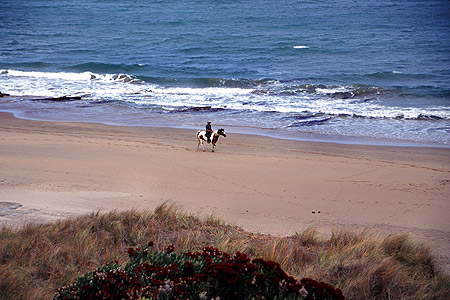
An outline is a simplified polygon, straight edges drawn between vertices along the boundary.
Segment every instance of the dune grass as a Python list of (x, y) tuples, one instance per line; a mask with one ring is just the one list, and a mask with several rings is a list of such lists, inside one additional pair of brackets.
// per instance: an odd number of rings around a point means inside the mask
[(415, 240), (408, 234), (380, 236), (365, 230), (359, 231), (342, 230), (333, 232), (329, 237), (321, 237), (316, 228), (308, 228), (303, 232), (287, 237), (277, 237), (247, 232), (213, 216), (205, 218), (183, 212), (179, 206), (164, 204), (153, 211), (138, 211), (112, 212), (104, 214), (96, 213), (50, 224), (26, 225), (18, 229), (5, 227), (0, 230), (0, 299), (51, 299), (55, 291), (60, 287), (74, 282), (77, 277), (106, 263), (117, 259), (122, 266), (128, 261), (127, 248), (144, 245), (151, 240), (155, 242), (155, 250), (163, 250), (166, 245), (173, 244), (177, 250), (199, 250), (207, 244), (228, 253), (244, 252), (251, 256), (279, 262), (286, 272), (298, 279), (308, 277), (327, 282), (343, 290), (346, 299), (450, 299), (450, 277), (439, 270), (429, 248)]

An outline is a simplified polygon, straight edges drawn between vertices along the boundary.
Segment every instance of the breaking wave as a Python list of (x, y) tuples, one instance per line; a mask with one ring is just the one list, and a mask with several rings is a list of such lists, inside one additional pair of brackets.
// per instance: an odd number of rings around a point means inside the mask
[(12, 70), (0, 70), (0, 75), (11, 77), (21, 77), (50, 79), (72, 81), (87, 81), (91, 80), (110, 81), (132, 82), (136, 82), (140, 80), (138, 80), (132, 76), (127, 74), (98, 74), (88, 71), (80, 73), (68, 72), (50, 72), (28, 71)]
[[(204, 111), (204, 106), (216, 110), (275, 112), (297, 116), (305, 112), (312, 115), (323, 114), (334, 117), (371, 118), (387, 118), (409, 120), (450, 120), (450, 108), (446, 106), (395, 106), (385, 100), (393, 95), (399, 97), (404, 91), (360, 84), (346, 85), (330, 85), (303, 83), (299, 81), (282, 81), (271, 79), (258, 79), (196, 78), (174, 79), (150, 77), (140, 77), (127, 74), (95, 73), (90, 71), (80, 72), (46, 72), (13, 70), (0, 70), (0, 80), (2, 80), (2, 91), (14, 96), (33, 96), (51, 98), (82, 96), (84, 100), (97, 103), (101, 101), (123, 101), (135, 107), (161, 106), (171, 111)], [(301, 126), (326, 123), (325, 118), (318, 121), (296, 124)]]

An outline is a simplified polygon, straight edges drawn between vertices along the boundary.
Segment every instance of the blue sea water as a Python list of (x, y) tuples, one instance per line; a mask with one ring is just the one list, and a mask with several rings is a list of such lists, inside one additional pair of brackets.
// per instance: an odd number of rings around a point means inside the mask
[[(224, 127), (228, 132), (256, 133), (285, 138), (359, 143), (390, 144), (414, 143), (418, 145), (450, 147), (450, 2), (445, 0), (384, 0), (374, 1), (352, 0), (277, 0), (198, 1), (194, 0), (58, 0), (1, 0), (0, 5), (0, 91), (8, 96), (0, 97), (0, 111), (14, 112), (16, 116), (30, 119), (97, 122), (120, 125), (162, 126), (188, 128), (203, 128), (207, 120), (213, 121), (213, 128)], [(81, 97), (62, 100), (51, 99), (62, 96)]]

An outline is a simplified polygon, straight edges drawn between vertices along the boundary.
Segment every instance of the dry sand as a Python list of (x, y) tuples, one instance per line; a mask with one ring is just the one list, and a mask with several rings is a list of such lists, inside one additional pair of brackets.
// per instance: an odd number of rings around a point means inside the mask
[(433, 247), (444, 268), (450, 271), (450, 149), (360, 146), (290, 141), (248, 135), (230, 134), (220, 139), (215, 153), (198, 151), (194, 131), (175, 129), (109, 126), (98, 124), (42, 122), (17, 119), (6, 113), (0, 113), (0, 223), (14, 226), (32, 222), (46, 222), (96, 211), (106, 212), (111, 210), (152, 209), (166, 201), (179, 204), (186, 210), (204, 215), (213, 214), (251, 231), (279, 235), (287, 235), (302, 231), (309, 226), (316, 226), (325, 233), (342, 228), (362, 229), (366, 227), (377, 233), (410, 232)]

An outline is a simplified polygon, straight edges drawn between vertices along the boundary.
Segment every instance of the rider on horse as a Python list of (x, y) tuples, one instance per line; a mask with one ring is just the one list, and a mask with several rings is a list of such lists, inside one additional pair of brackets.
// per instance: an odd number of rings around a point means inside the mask
[(206, 132), (207, 142), (210, 143), (211, 141), (211, 136), (213, 132), (212, 128), (211, 123), (212, 122), (208, 121), (206, 127)]

